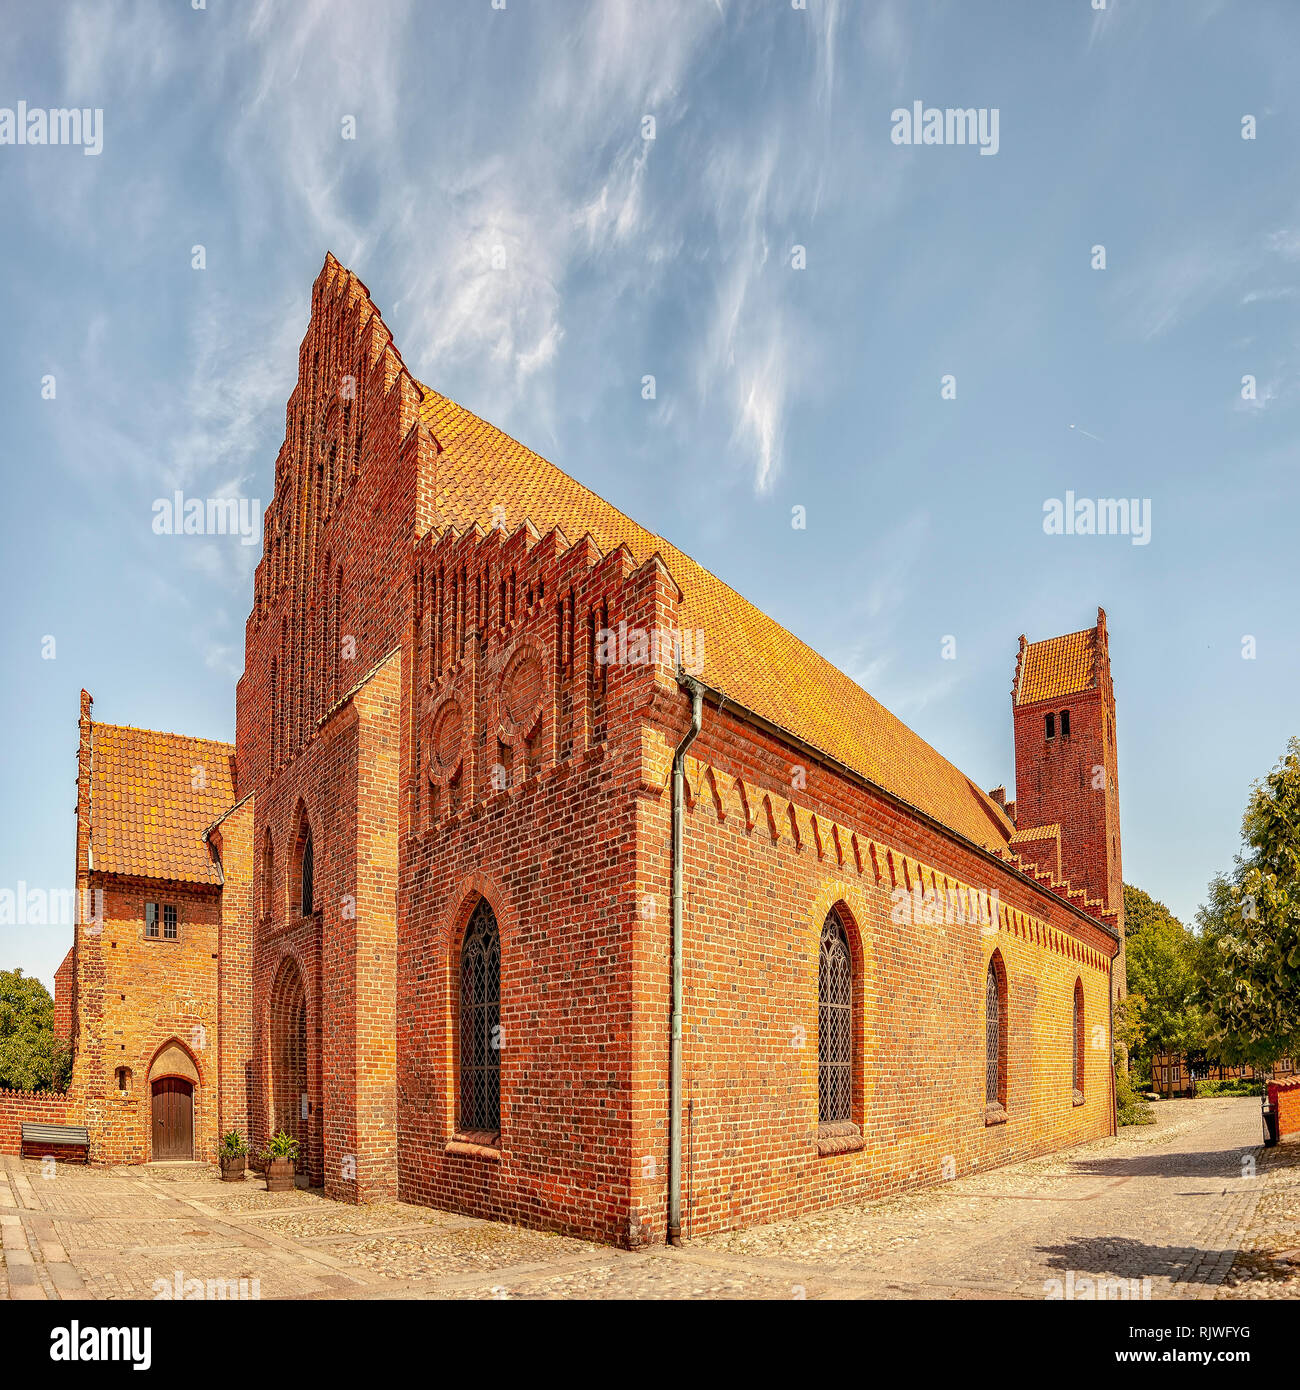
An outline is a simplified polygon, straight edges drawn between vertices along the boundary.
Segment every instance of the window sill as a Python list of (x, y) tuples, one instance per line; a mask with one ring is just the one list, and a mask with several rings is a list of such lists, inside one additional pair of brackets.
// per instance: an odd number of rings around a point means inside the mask
[(1007, 1122), (1008, 1116), (1005, 1108), (999, 1103), (985, 1107), (985, 1126), (990, 1126), (1003, 1124)]
[(1076, 1108), (1085, 1104), (1085, 1097), (1082, 1091), (1075, 1089), (1073, 1092), (1072, 1103)]
[(816, 1135), (818, 1156), (827, 1156), (862, 1151), (865, 1147), (865, 1141), (858, 1126), (851, 1122), (828, 1122), (818, 1124)]
[(464, 1157), (470, 1157), (492, 1162), (499, 1162), (502, 1157), (499, 1131), (456, 1131), (444, 1148), (444, 1153)]

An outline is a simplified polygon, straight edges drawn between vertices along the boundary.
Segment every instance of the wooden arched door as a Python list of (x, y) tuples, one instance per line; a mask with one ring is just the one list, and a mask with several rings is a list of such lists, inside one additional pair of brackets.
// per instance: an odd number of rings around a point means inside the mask
[(152, 1081), (152, 1157), (154, 1161), (177, 1160), (193, 1160), (193, 1088), (191, 1082), (181, 1077), (169, 1076)]

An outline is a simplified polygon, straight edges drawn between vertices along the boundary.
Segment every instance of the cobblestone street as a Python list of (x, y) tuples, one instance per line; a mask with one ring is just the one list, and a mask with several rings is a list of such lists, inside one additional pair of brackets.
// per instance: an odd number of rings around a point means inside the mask
[(1258, 1099), (1220, 1099), (1157, 1104), (1157, 1123), (1070, 1151), (918, 1192), (692, 1242), (684, 1249), (628, 1252), (401, 1204), (358, 1208), (328, 1201), (313, 1191), (268, 1195), (259, 1179), (226, 1185), (197, 1164), (87, 1170), (4, 1157), (0, 1173), (0, 1222), (4, 1251), (0, 1293), (12, 1299), (154, 1298), (161, 1280), (172, 1290), (190, 1280), (247, 1281), (261, 1298), (965, 1298), (1044, 1297), (1046, 1280), (1149, 1279), (1150, 1298), (1298, 1297), (1300, 1286), (1300, 1145), (1262, 1151)]

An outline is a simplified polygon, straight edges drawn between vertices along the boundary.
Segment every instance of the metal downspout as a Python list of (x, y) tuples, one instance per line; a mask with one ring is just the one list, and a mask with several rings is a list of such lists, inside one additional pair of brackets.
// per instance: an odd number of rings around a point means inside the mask
[(1112, 1137), (1117, 1137), (1118, 1132), (1117, 1109), (1117, 1084), (1115, 1050), (1115, 1043), (1113, 1034), (1115, 1010), (1115, 987), (1114, 972), (1117, 956), (1111, 959), (1108, 975), (1110, 1070), (1112, 1113)]
[(685, 754), (701, 730), (703, 711), (703, 690), (697, 681), (679, 672), (678, 683), (692, 698), (691, 724), (674, 752), (672, 775), (672, 853), (671, 886), (672, 983), (670, 1067), (669, 1238), (671, 1245), (681, 1244), (682, 1055), (683, 949), (683, 852), (684, 764)]

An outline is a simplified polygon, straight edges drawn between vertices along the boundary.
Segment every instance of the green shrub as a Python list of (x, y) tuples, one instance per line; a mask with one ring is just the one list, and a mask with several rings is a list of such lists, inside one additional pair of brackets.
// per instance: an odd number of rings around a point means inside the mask
[(1154, 1123), (1155, 1117), (1150, 1103), (1134, 1090), (1130, 1077), (1120, 1065), (1114, 1067), (1117, 1120), (1119, 1126), (1143, 1125)]
[(1221, 1096), (1261, 1096), (1264, 1089), (1264, 1083), (1260, 1080), (1252, 1080), (1241, 1078), (1235, 1078), (1224, 1080), (1197, 1080), (1195, 1087), (1196, 1098), (1207, 1098)]
[(247, 1145), (242, 1136), (238, 1131), (233, 1130), (223, 1137), (222, 1146), (223, 1155), (233, 1157), (248, 1154)]
[(288, 1158), (296, 1162), (299, 1156), (299, 1144), (298, 1140), (289, 1136), (282, 1130), (270, 1138), (264, 1156), (269, 1159), (280, 1158)]

